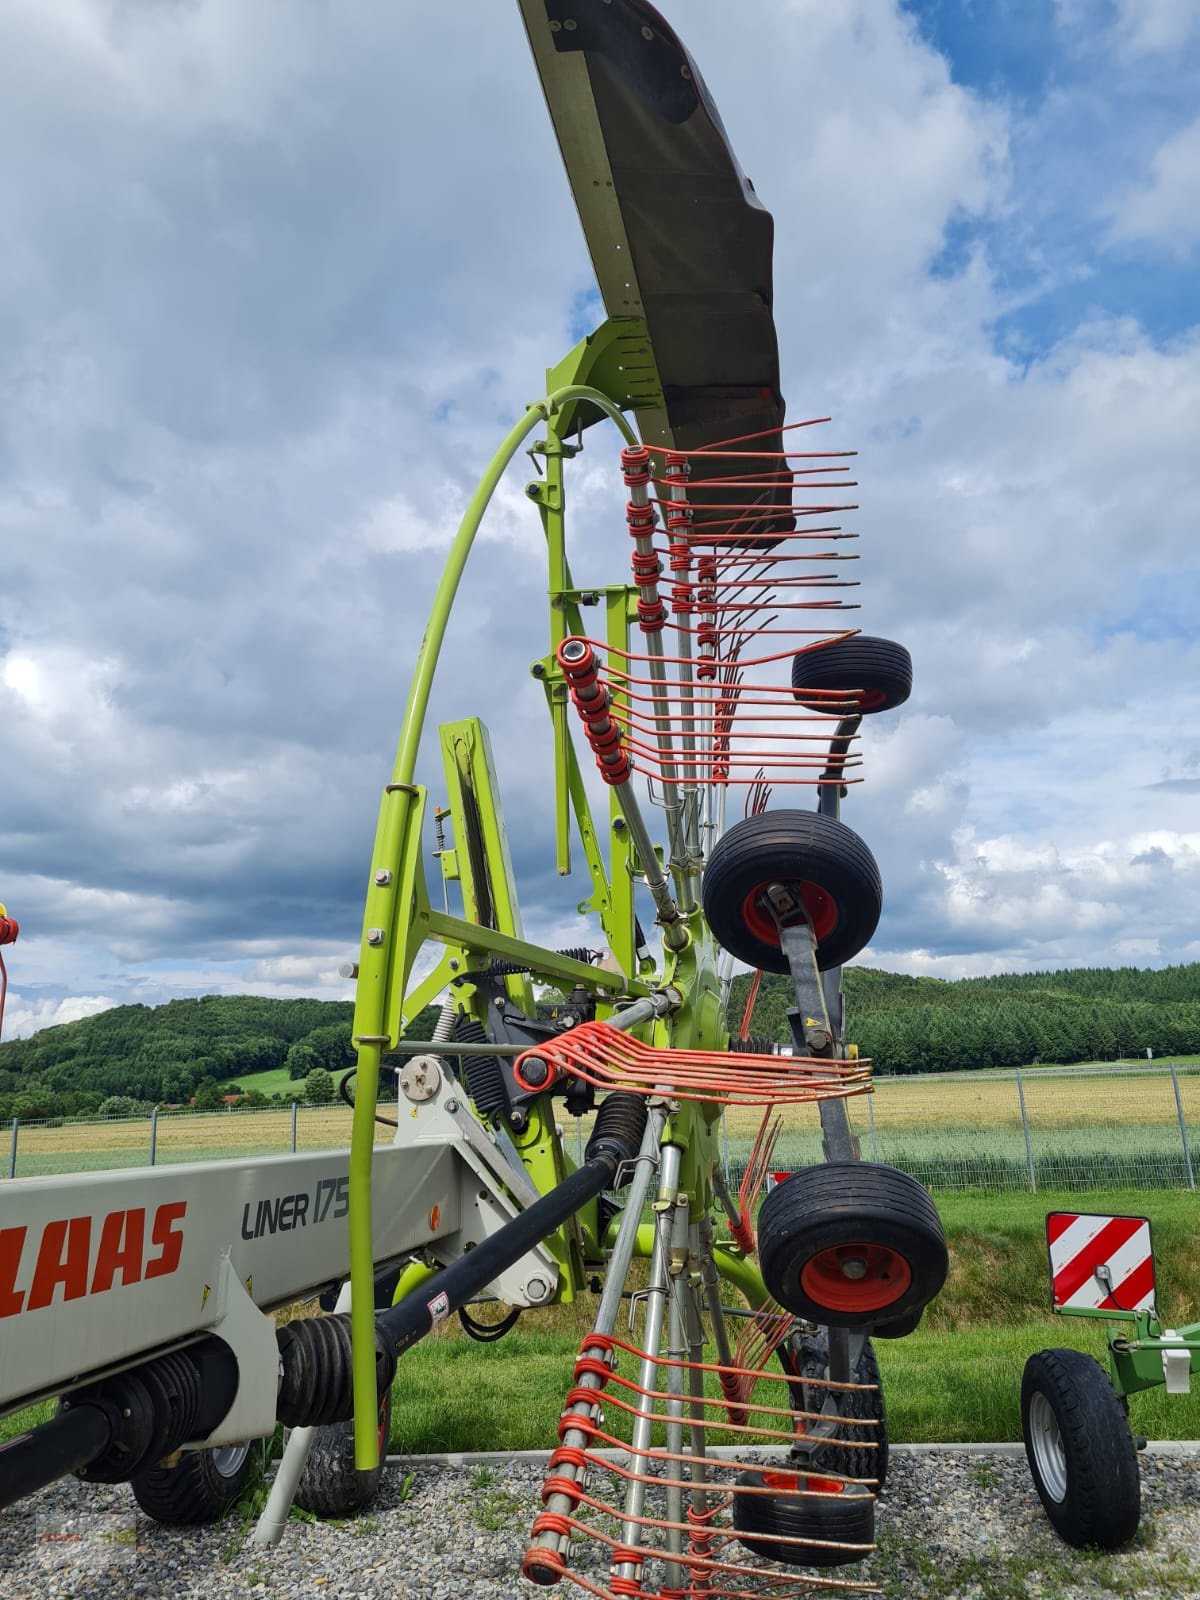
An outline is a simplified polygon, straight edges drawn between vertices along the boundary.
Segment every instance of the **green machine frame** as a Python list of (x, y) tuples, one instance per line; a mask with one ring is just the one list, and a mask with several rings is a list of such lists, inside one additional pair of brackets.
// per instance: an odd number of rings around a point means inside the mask
[[(663, 969), (637, 943), (634, 891), (643, 868), (613, 797), (605, 842), (593, 816), (569, 724), (569, 692), (555, 653), (565, 639), (584, 630), (584, 609), (602, 606), (606, 641), (626, 650), (636, 621), (637, 589), (628, 583), (584, 591), (574, 583), (567, 549), (565, 464), (578, 452), (584, 427), (608, 417), (628, 445), (639, 443), (623, 411), (662, 407), (662, 398), (649, 339), (639, 318), (608, 320), (547, 374), (547, 397), (529, 406), (501, 443), (470, 500), (448, 555), (416, 661), (393, 773), (382, 797), (369, 875), (358, 969), (354, 1031), (358, 1068), (350, 1163), (350, 1242), (356, 1459), (364, 1471), (377, 1462), (371, 1186), (380, 1065), (421, 1010), (454, 981), (462, 1010), (478, 1004), (468, 976), (498, 957), (530, 970), (504, 980), (514, 1001), (531, 1006), (530, 981), (582, 988), (594, 997), (601, 1020), (622, 1004), (662, 989), (673, 991), (674, 1009), (636, 1030), (655, 1046), (717, 1050), (727, 1047), (715, 944), (698, 907), (683, 910), (688, 937), (677, 950), (663, 946)], [(475, 719), (443, 726), (440, 733), (449, 805), (455, 828), (455, 845), (439, 855), (443, 881), (458, 883), (465, 912), (460, 916), (432, 904), (424, 873), (422, 842), (428, 804), (426, 789), (414, 780), (435, 671), (452, 607), (477, 532), (502, 476), (526, 440), (544, 426), (529, 452), (545, 469), (525, 490), (541, 516), (548, 559), (549, 650), (530, 667), (546, 696), (553, 732), (555, 866), (563, 877), (571, 872), (573, 818), (591, 887), (577, 910), (597, 915), (619, 973), (532, 945), (524, 938), (486, 729)], [(683, 1150), (680, 1182), (695, 1216), (710, 1213), (721, 1107), (683, 1101), (663, 1137)], [(545, 1194), (571, 1166), (557, 1136), (548, 1094), (535, 1100), (514, 1141), (535, 1188)], [(756, 1308), (767, 1298), (758, 1269), (732, 1245), (717, 1245), (718, 1269)], [(582, 1284), (579, 1232), (568, 1225), (546, 1242), (563, 1268), (558, 1297), (570, 1300)], [(432, 972), (409, 988), (416, 957), (428, 941), (444, 949)], [(425, 1269), (415, 1268), (401, 1278), (398, 1296), (415, 1286)], [(651, 1229), (645, 1228), (637, 1253), (650, 1253)], [(581, 1231), (592, 1234), (586, 1212)]]

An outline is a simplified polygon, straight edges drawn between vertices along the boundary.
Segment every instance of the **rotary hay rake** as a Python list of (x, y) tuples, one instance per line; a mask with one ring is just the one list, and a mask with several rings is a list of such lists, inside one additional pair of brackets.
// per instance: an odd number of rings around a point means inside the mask
[[(361, 1507), (377, 1483), (397, 1358), (420, 1337), (485, 1294), (520, 1309), (570, 1301), (603, 1275), (595, 1325), (581, 1344), (522, 1571), (538, 1585), (566, 1580), (600, 1597), (781, 1596), (845, 1581), (822, 1573), (868, 1555), (887, 1458), (886, 1416), (871, 1339), (910, 1333), (946, 1277), (946, 1243), (929, 1195), (904, 1174), (860, 1160), (846, 1100), (871, 1091), (869, 1067), (847, 1046), (839, 972), (873, 935), (882, 903), (871, 851), (840, 819), (840, 803), (859, 778), (861, 719), (904, 702), (912, 679), (906, 651), (851, 627), (848, 452), (804, 449), (821, 420), (785, 424), (770, 294), (771, 222), (738, 167), (694, 63), (657, 11), (638, 0), (566, 8), (556, 0), (520, 3), (609, 317), (550, 372), (546, 395), (513, 426), (484, 475), (453, 542), (418, 659), (394, 771), (380, 806), (356, 977), (354, 1122), (350, 1152), (13, 1184), (0, 1233), (0, 1314), (10, 1318), (0, 1404), (63, 1395), (58, 1416), (0, 1452), (0, 1504), (70, 1469), (101, 1480), (130, 1479), (141, 1505), (164, 1520), (198, 1520), (228, 1503), (244, 1471), (245, 1443), (282, 1420), (293, 1428), (257, 1538), (278, 1538), (293, 1496), (326, 1513)], [(427, 794), (416, 765), (438, 657), (473, 539), (502, 473), (528, 439), (541, 475), (527, 487), (546, 534), (550, 649), (533, 665), (552, 723), (556, 867), (566, 875), (577, 834), (604, 949), (550, 950), (525, 939), (488, 738), (477, 718), (440, 727), (447, 802), (434, 815), (441, 875), (462, 910), (437, 909), (425, 880)], [(576, 584), (568, 555), (565, 466), (606, 418), (620, 432), (630, 571), (598, 590)], [(735, 962), (792, 978), (791, 1054), (730, 1033), (727, 1011)], [(818, 1107), (826, 1161), (777, 1183), (758, 1208), (780, 1114), (803, 1103)], [(730, 1193), (718, 1157), (724, 1106), (762, 1106), (764, 1122), (739, 1193)], [(397, 1067), (402, 1109), (391, 1145), (375, 1147), (379, 1076)], [(331, 1315), (274, 1327), (265, 1312), (315, 1288), (335, 1297)], [(638, 1336), (617, 1334), (636, 1258), (647, 1262)], [(572, 1162), (555, 1120), (595, 1114), (584, 1160)], [(435, 999), (443, 1009), (431, 1041), (404, 1041), (404, 1027)], [(815, 807), (771, 807), (778, 789), (815, 795)], [(548, 986), (566, 995), (550, 1018), (536, 996)], [(652, 909), (659, 950), (650, 949), (640, 918)], [(607, 795), (607, 840), (592, 808)]]

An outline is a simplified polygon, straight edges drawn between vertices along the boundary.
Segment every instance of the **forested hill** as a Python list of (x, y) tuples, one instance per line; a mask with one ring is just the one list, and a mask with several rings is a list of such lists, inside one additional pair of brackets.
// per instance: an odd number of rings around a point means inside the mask
[[(1158, 1057), (1200, 1053), (1200, 963), (1155, 970), (1090, 968), (950, 981), (851, 967), (844, 974), (849, 1036), (881, 1073), (904, 1073), (1047, 1063), (1144, 1058), (1147, 1047)], [(750, 1031), (784, 1042), (791, 1041), (785, 1013), (792, 1002), (789, 979), (765, 973)], [(735, 1033), (741, 1019), (751, 979), (745, 974), (735, 980), (730, 1013)]]
[[(1132, 969), (1079, 969), (948, 982), (851, 967), (845, 974), (849, 1036), (883, 1074), (1090, 1060), (1142, 1058), (1148, 1046), (1157, 1057), (1200, 1053), (1200, 963), (1151, 971)], [(150, 1102), (187, 1102), (202, 1083), (245, 1083), (256, 1072), (285, 1067), (292, 1079), (302, 1080), (317, 1066), (335, 1072), (352, 1061), (350, 1002), (209, 996), (161, 1005), (119, 1007), (0, 1046), (0, 1117), (69, 1114), (92, 1111), (112, 1095)], [(762, 983), (751, 1032), (787, 1042), (788, 980), (768, 973)], [(750, 981), (746, 974), (735, 980), (731, 1019), (737, 1031)], [(433, 1012), (416, 1019), (412, 1036), (427, 1038)]]

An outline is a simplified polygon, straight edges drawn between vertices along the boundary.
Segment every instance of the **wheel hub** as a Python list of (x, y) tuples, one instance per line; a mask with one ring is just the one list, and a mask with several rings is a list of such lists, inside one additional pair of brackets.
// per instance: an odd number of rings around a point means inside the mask
[(1042, 1482), (1047, 1492), (1056, 1503), (1062, 1503), (1066, 1499), (1067, 1485), (1066, 1456), (1058, 1420), (1049, 1401), (1043, 1393), (1035, 1392), (1029, 1401), (1029, 1424), (1030, 1440)]

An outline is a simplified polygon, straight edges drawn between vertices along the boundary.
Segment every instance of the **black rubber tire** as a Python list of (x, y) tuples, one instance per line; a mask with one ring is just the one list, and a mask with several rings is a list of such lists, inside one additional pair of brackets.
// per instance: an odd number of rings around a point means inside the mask
[[(943, 1230), (933, 1199), (918, 1181), (898, 1169), (862, 1161), (824, 1163), (794, 1172), (767, 1195), (758, 1217), (759, 1260), (765, 1285), (772, 1296), (795, 1315), (817, 1323), (867, 1329), (902, 1318), (930, 1303), (941, 1289), (948, 1271), (948, 1254)], [(864, 1262), (867, 1270), (853, 1275), (842, 1270), (842, 1261)]]
[[(832, 1472), (855, 1478), (876, 1478), (876, 1494), (883, 1488), (887, 1478), (889, 1455), (886, 1408), (876, 1354), (868, 1338), (855, 1367), (852, 1382), (877, 1385), (873, 1392), (837, 1392), (838, 1411), (844, 1417), (869, 1418), (877, 1424), (873, 1431), (861, 1430), (876, 1448), (845, 1449), (839, 1445), (818, 1446), (796, 1458), (816, 1473)], [(789, 1386), (795, 1408), (808, 1412), (822, 1412), (830, 1392), (804, 1380), (827, 1380), (829, 1376), (827, 1334), (795, 1333), (778, 1351), (785, 1372), (796, 1375), (800, 1381)], [(859, 1429), (840, 1429), (834, 1437), (851, 1441)]]
[(738, 821), (716, 842), (701, 881), (704, 915), (717, 941), (739, 960), (768, 972), (787, 973), (788, 966), (769, 913), (752, 908), (755, 891), (775, 882), (788, 886), (809, 885), (803, 894), (817, 933), (818, 966), (823, 970), (847, 963), (867, 945), (875, 931), (882, 908), (882, 886), (876, 861), (864, 841), (844, 823), (812, 811), (772, 810)]
[(1021, 1385), (1021, 1418), (1027, 1457), (1037, 1492), (1051, 1524), (1063, 1540), (1078, 1549), (1089, 1545), (1113, 1550), (1135, 1536), (1140, 1518), (1140, 1478), (1136, 1450), (1124, 1408), (1103, 1368), (1091, 1357), (1067, 1348), (1043, 1350), (1026, 1361)]
[[(733, 1524), (740, 1542), (748, 1550), (765, 1559), (792, 1566), (825, 1567), (844, 1565), (865, 1559), (870, 1550), (849, 1551), (783, 1543), (784, 1538), (823, 1539), (858, 1545), (872, 1545), (874, 1538), (874, 1498), (868, 1490), (852, 1485), (838, 1486), (840, 1492), (818, 1498), (794, 1498), (786, 1493), (774, 1495), (734, 1494)], [(769, 1469), (744, 1471), (736, 1480), (737, 1487), (768, 1487), (773, 1477), (794, 1479), (800, 1487), (811, 1477), (821, 1482), (820, 1475), (787, 1469), (777, 1474)]]
[(871, 1333), (873, 1338), (896, 1339), (906, 1337), (917, 1329), (922, 1319), (925, 1307), (920, 1307), (904, 1316), (884, 1322), (871, 1324)]
[[(908, 650), (891, 639), (860, 635), (799, 653), (792, 659), (791, 680), (796, 699), (809, 710), (837, 715), (865, 715), (896, 708), (908, 700), (912, 686), (912, 663)], [(846, 690), (845, 704), (804, 698), (803, 690)]]
[(390, 1389), (380, 1402), (380, 1458), (376, 1468), (368, 1472), (358, 1471), (355, 1466), (354, 1426), (351, 1420), (318, 1428), (295, 1495), (295, 1502), (303, 1509), (323, 1518), (340, 1518), (356, 1514), (369, 1506), (379, 1488), (391, 1429), (392, 1399)]
[(138, 1505), (144, 1513), (160, 1523), (175, 1525), (195, 1525), (214, 1522), (224, 1515), (239, 1497), (254, 1467), (255, 1442), (241, 1446), (218, 1449), (209, 1448), (183, 1452), (175, 1464), (144, 1469), (132, 1478), (131, 1487)]

